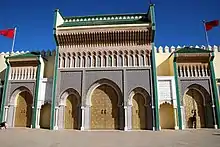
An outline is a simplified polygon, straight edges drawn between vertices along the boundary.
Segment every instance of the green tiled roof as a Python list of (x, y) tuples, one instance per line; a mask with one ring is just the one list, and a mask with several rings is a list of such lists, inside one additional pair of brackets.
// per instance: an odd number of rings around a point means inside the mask
[(63, 17), (64, 21), (64, 23), (57, 27), (66, 27), (83, 26), (88, 26), (103, 25), (107, 25), (124, 24), (137, 24), (150, 23), (150, 21), (147, 13), (139, 13), (135, 14), (123, 14), (105, 15), (85, 16), (66, 17)]
[(212, 51), (199, 48), (183, 47), (185, 48), (181, 48), (175, 51), (177, 53), (211, 53)]
[(17, 55), (5, 57), (10, 59), (17, 58), (26, 58), (37, 57), (41, 54), (37, 52), (32, 52), (28, 53), (20, 54)]

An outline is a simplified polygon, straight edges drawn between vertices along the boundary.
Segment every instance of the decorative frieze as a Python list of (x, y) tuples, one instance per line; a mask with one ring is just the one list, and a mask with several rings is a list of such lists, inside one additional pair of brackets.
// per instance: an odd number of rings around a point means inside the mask
[(92, 68), (99, 67), (135, 67), (140, 66), (138, 67), (150, 66), (150, 58), (149, 51), (146, 51), (142, 50), (140, 51), (106, 51), (100, 52), (102, 51), (94, 52), (80, 52), (74, 53), (76, 52), (68, 53), (60, 53), (59, 56), (59, 68), (75, 68), (94, 67)]

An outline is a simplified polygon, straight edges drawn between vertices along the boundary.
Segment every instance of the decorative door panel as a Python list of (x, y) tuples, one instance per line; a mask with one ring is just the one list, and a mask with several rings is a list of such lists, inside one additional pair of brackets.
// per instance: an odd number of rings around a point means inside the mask
[(27, 92), (23, 92), (19, 94), (17, 98), (17, 104), (15, 118), (15, 127), (30, 127), (31, 125), (32, 108), (32, 104), (33, 100), (31, 95)]
[(140, 121), (139, 110), (140, 112), (138, 104), (138, 99), (137, 95), (135, 95), (132, 100), (132, 105), (133, 103), (132, 110), (132, 129), (140, 129), (141, 125), (140, 127)]
[(78, 114), (77, 116), (78, 112), (77, 109), (78, 101), (77, 97), (76, 97), (73, 95), (69, 95), (67, 99), (66, 100), (65, 115), (65, 128), (68, 129), (77, 129), (78, 127), (78, 120), (77, 118)]
[(146, 127), (146, 109), (144, 105), (145, 101), (144, 97), (140, 94), (135, 94), (132, 100), (133, 105), (132, 110), (132, 128), (135, 129), (145, 129)]
[(196, 114), (196, 124), (197, 126), (195, 127), (199, 128), (203, 128), (205, 127), (205, 123), (204, 119), (205, 121), (204, 108), (203, 100), (202, 96), (198, 91), (194, 90), (193, 91), (194, 105), (197, 113)]
[(91, 129), (105, 129), (105, 122), (104, 115), (105, 117), (104, 113), (106, 113), (105, 108), (105, 96), (106, 96), (104, 88), (106, 87), (103, 86), (101, 86), (97, 88), (93, 91), (91, 98), (92, 103), (91, 112)]
[(70, 96), (66, 99), (65, 114), (65, 129), (73, 129), (73, 124), (74, 122), (72, 114), (73, 113), (72, 110), (72, 99)]
[(145, 115), (147, 115), (146, 111), (146, 107), (144, 106), (145, 102), (145, 101), (144, 97), (140, 94), (137, 94), (138, 98), (138, 102), (139, 108), (140, 112), (139, 110), (140, 124), (140, 129), (146, 129), (146, 120), (147, 116)]
[(185, 94), (184, 98), (185, 110), (185, 115), (186, 127), (191, 128), (193, 127), (193, 111), (197, 112), (196, 113), (196, 128), (206, 127), (205, 126), (204, 110), (203, 99), (201, 95), (198, 91), (191, 89)]
[(109, 86), (107, 86), (106, 84), (105, 89), (106, 94), (104, 100), (105, 98), (105, 104), (104, 102), (105, 108), (104, 114), (105, 116), (104, 115), (105, 122), (105, 128), (108, 129), (114, 129), (118, 128), (118, 109), (117, 105), (118, 101), (117, 95), (114, 89)]

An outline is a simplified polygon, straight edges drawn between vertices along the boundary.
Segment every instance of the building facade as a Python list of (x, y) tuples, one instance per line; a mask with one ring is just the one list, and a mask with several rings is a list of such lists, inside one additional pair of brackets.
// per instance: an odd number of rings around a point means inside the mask
[(210, 47), (174, 47), (156, 48), (154, 44), (154, 38), (156, 27), (154, 12), (154, 5), (150, 5), (148, 13), (129, 14), (65, 17), (56, 9), (55, 13), (54, 36), (56, 43), (56, 51), (2, 53), (0, 57), (0, 77), (3, 81), (0, 118), (1, 121), (7, 121), (10, 127), (22, 127), (60, 129), (95, 130), (145, 130), (178, 129), (192, 128), (194, 124), (198, 128), (220, 128), (220, 122), (218, 80), (220, 77), (220, 72), (217, 65), (220, 55), (218, 46)]

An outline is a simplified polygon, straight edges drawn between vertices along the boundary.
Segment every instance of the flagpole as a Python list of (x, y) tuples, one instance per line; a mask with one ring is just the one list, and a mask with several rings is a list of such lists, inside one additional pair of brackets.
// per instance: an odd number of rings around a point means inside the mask
[(206, 40), (208, 51), (209, 49), (209, 43), (208, 32), (207, 32), (205, 24), (206, 22), (204, 19), (203, 22), (204, 28)]
[(11, 53), (14, 51), (14, 47), (16, 35), (16, 32), (17, 28), (15, 26), (14, 30), (14, 34), (12, 46)]

